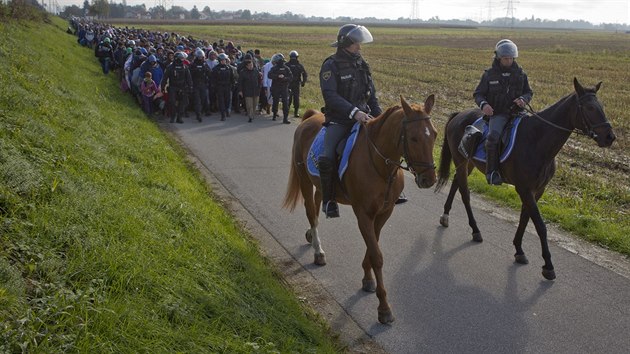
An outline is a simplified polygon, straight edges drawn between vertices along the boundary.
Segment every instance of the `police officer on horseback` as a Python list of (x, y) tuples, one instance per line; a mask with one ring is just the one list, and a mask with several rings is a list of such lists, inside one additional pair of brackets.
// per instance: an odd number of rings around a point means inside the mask
[(333, 171), (337, 164), (336, 146), (350, 131), (355, 122), (367, 122), (374, 116), (380, 115), (382, 110), (379, 105), (369, 66), (360, 53), (361, 44), (373, 42), (373, 38), (368, 29), (363, 26), (352, 24), (346, 24), (339, 29), (336, 41), (331, 46), (337, 48), (336, 53), (327, 58), (322, 65), (319, 76), (321, 89), (325, 104), (325, 122), (326, 130), (323, 151), (318, 160), (322, 194), (322, 208), (327, 217), (339, 217), (338, 206), (334, 198), (333, 183), (336, 177)]
[(518, 56), (518, 48), (510, 39), (502, 39), (495, 46), (495, 55), (491, 68), (485, 70), (478, 85), (473, 94), (476, 103), (489, 120), (489, 130), (485, 146), (487, 155), (486, 176), (488, 184), (497, 185), (502, 184), (502, 178), (499, 172), (499, 141), (502, 133), (508, 121), (520, 113), (525, 105), (531, 101), (533, 94), (528, 82), (528, 78), (522, 67), (517, 64), (515, 60)]

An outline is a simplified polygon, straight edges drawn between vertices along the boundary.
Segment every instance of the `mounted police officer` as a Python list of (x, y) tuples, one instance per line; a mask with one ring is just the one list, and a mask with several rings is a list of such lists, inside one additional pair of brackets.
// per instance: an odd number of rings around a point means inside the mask
[(508, 121), (517, 115), (525, 105), (531, 101), (533, 94), (529, 84), (527, 75), (514, 59), (518, 57), (518, 48), (510, 39), (502, 39), (495, 46), (495, 55), (491, 68), (485, 70), (478, 85), (473, 94), (476, 103), (489, 120), (489, 130), (485, 146), (487, 155), (486, 176), (488, 184), (497, 185), (502, 184), (502, 178), (499, 171), (499, 141), (504, 128)]
[(194, 109), (198, 122), (202, 121), (201, 112), (202, 114), (202, 109), (207, 113), (209, 109), (208, 98), (208, 83), (210, 79), (211, 70), (206, 61), (205, 54), (201, 48), (196, 48), (194, 55), (194, 59), (190, 66), (190, 70), (192, 79), (192, 93), (194, 104)]
[(289, 85), (293, 80), (293, 76), (291, 71), (288, 66), (285, 65), (285, 59), (283, 54), (277, 53), (272, 58), (273, 67), (270, 70), (267, 77), (272, 80), (271, 87), (273, 120), (275, 120), (278, 115), (278, 108), (280, 100), (282, 100), (283, 110), (283, 124), (291, 124), (288, 119), (289, 109), (288, 99), (289, 89)]
[(288, 106), (291, 106), (292, 103), (294, 107), (294, 117), (299, 118), (300, 95), (300, 87), (304, 87), (307, 81), (308, 76), (306, 71), (303, 65), (299, 62), (298, 57), (299, 55), (297, 51), (293, 50), (289, 54), (290, 61), (286, 64), (289, 68), (293, 76), (293, 79), (289, 86), (289, 99)]
[(185, 58), (185, 53), (181, 52), (177, 52), (174, 57), (174, 61), (167, 67), (160, 85), (162, 92), (165, 92), (165, 88), (168, 82), (168, 101), (171, 111), (170, 123), (175, 123), (175, 114), (177, 114), (177, 123), (183, 123), (182, 117), (188, 104), (188, 94), (192, 88), (192, 79), (188, 68), (183, 61)]
[(333, 171), (337, 164), (336, 146), (350, 131), (356, 121), (364, 123), (381, 114), (381, 109), (376, 96), (376, 92), (369, 66), (361, 55), (361, 44), (373, 42), (373, 37), (366, 27), (354, 24), (346, 24), (339, 29), (336, 41), (330, 46), (337, 47), (336, 53), (326, 59), (322, 65), (319, 76), (322, 93), (325, 103), (325, 122), (326, 130), (322, 155), (318, 158), (318, 166), (320, 173), (323, 212), (329, 217), (339, 217), (338, 206), (334, 198), (333, 183), (336, 175)]

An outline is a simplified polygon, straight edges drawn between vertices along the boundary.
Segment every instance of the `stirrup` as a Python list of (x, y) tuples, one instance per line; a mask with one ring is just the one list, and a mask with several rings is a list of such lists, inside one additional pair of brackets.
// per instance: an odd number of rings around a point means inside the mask
[(499, 172), (500, 171), (495, 170), (486, 175), (487, 181), (488, 184), (495, 185), (501, 185), (502, 183), (502, 178)]
[(330, 200), (323, 205), (323, 211), (325, 214), (327, 218), (335, 218), (340, 216), (339, 214), (339, 210), (338, 205), (335, 200)]
[(395, 202), (396, 205), (405, 203), (409, 200), (408, 199), (404, 193), (401, 193), (397, 200)]

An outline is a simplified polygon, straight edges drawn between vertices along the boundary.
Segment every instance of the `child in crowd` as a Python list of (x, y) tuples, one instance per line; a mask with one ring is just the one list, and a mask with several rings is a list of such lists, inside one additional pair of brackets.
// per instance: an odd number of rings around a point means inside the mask
[(145, 73), (145, 77), (141, 84), (141, 90), (143, 101), (143, 109), (147, 115), (151, 115), (153, 112), (153, 98), (159, 91), (157, 84), (152, 80), (152, 72), (148, 71)]

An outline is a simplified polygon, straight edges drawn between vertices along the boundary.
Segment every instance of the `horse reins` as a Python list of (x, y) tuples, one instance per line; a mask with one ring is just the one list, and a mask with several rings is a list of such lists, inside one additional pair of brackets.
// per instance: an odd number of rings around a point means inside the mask
[(583, 124), (585, 128), (581, 130), (577, 128), (571, 129), (560, 126), (542, 117), (535, 112), (529, 103), (525, 104), (527, 105), (526, 111), (535, 117), (549, 125), (561, 130), (571, 133), (575, 133), (579, 135), (583, 135), (588, 136), (595, 139), (598, 135), (592, 130), (601, 126), (606, 126), (610, 127), (610, 123), (607, 121), (593, 125), (586, 119), (586, 116), (582, 108), (582, 99), (587, 97), (596, 96), (596, 93), (587, 93), (581, 97), (576, 97), (578, 104), (578, 113), (580, 116)]
[[(409, 123), (425, 120), (430, 120), (430, 117), (422, 117), (410, 120), (405, 114), (402, 123), (402, 127), (398, 143), (403, 142), (403, 158), (408, 166), (404, 166), (401, 162), (392, 160), (381, 153), (370, 137), (366, 123), (361, 123), (365, 129), (366, 133), (366, 139), (370, 145), (378, 155), (380, 157), (385, 161), (386, 165), (393, 165), (404, 170), (414, 173), (428, 169), (435, 169), (435, 164), (433, 163), (411, 161), (409, 157), (409, 150), (406, 135), (406, 125)], [(416, 170), (413, 166), (418, 166), (422, 168), (422, 170)]]

